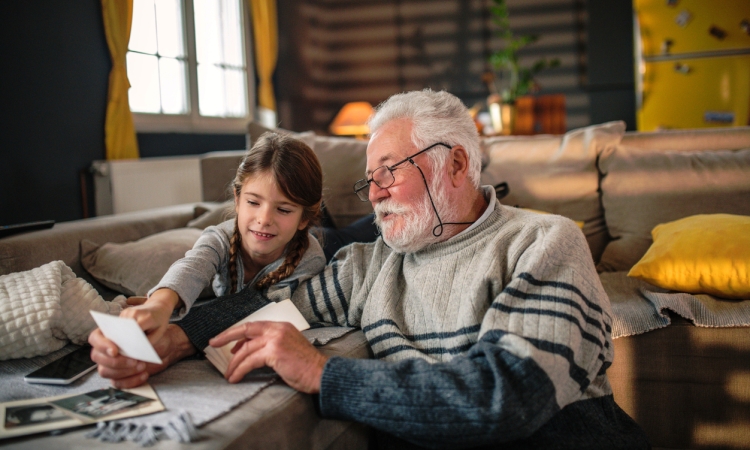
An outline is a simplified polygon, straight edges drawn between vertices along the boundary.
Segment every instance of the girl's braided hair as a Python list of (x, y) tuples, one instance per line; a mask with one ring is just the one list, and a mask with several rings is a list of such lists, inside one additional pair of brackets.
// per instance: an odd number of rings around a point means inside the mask
[[(255, 288), (260, 289), (267, 288), (292, 274), (302, 258), (309, 245), (308, 234), (310, 227), (319, 224), (323, 182), (322, 169), (317, 157), (311, 148), (303, 142), (289, 136), (271, 132), (267, 132), (260, 136), (254, 145), (243, 157), (231, 186), (232, 193), (237, 204), (244, 183), (251, 177), (262, 174), (270, 174), (276, 182), (281, 192), (291, 201), (303, 207), (301, 221), (308, 221), (306, 227), (297, 231), (287, 246), (285, 259), (276, 270), (268, 274), (256, 283)], [(237, 282), (238, 258), (241, 251), (242, 239), (238, 227), (237, 217), (235, 220), (234, 234), (230, 240), (230, 252), (229, 265), (232, 293), (238, 290)]]

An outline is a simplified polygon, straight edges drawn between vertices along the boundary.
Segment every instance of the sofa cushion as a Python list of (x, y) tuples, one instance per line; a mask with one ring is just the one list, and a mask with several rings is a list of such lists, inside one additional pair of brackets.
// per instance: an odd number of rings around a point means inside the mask
[(145, 296), (150, 288), (154, 287), (161, 279), (173, 262), (183, 257), (187, 251), (191, 249), (203, 230), (192, 228), (178, 228), (151, 235), (136, 241), (121, 243), (107, 243), (101, 245), (85, 239), (81, 241), (81, 262), (84, 268), (98, 281), (111, 289), (129, 296)]
[(750, 126), (737, 127), (686, 129), (664, 130), (652, 132), (641, 132), (633, 131), (625, 133), (622, 139), (621, 144), (627, 147), (665, 151), (696, 151), (717, 150), (738, 149), (750, 147)]
[(599, 271), (627, 271), (644, 255), (652, 243), (651, 231), (656, 225), (699, 214), (715, 214), (720, 213), (744, 215), (750, 214), (750, 149), (689, 152), (679, 152), (644, 150), (621, 146), (612, 146), (604, 150), (599, 161), (599, 168), (602, 175), (601, 194), (607, 227), (613, 240), (608, 243), (597, 267)]
[(324, 179), (323, 197), (327, 210), (331, 215), (336, 226), (340, 228), (346, 226), (360, 218), (373, 212), (370, 202), (361, 202), (354, 193), (353, 186), (356, 181), (364, 177), (366, 169), (366, 151), (368, 141), (349, 138), (316, 136), (314, 148), (323, 169)]
[(196, 206), (196, 218), (187, 223), (187, 227), (193, 228), (204, 229), (209, 226), (215, 226), (227, 220), (234, 212), (234, 203), (230, 200), (222, 203), (205, 204), (205, 203)]
[(483, 174), (483, 183), (496, 184), (505, 180), (509, 185), (511, 193), (501, 202), (508, 205), (540, 210), (564, 216), (576, 221), (584, 222), (584, 231), (595, 261), (597, 261), (607, 240), (607, 235), (598, 193), (598, 174), (596, 166), (597, 156), (605, 147), (618, 144), (625, 130), (625, 123), (618, 121), (573, 130), (562, 136), (551, 135), (489, 138), (484, 141), (484, 146), (490, 154), (490, 162)]
[(692, 216), (664, 224), (657, 225), (652, 232), (653, 243), (641, 260), (629, 271), (628, 276), (637, 278), (665, 289), (696, 294), (707, 294), (725, 298), (750, 299), (750, 216), (744, 216), (724, 214), (709, 214)]

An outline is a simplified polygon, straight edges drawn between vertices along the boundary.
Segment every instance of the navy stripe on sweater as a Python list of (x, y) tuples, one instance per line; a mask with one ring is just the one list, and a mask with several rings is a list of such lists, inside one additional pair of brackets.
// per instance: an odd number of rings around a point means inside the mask
[[(567, 283), (555, 281), (544, 281), (536, 279), (530, 273), (524, 272), (519, 274), (519, 278), (523, 279), (535, 286), (548, 286), (565, 289), (576, 293), (586, 304), (590, 308), (609, 318), (609, 315), (605, 314), (602, 308), (597, 304), (588, 300), (586, 296), (575, 286)], [(611, 332), (611, 327), (605, 323), (605, 326), (608, 332)]]
[(473, 326), (461, 328), (460, 330), (453, 332), (438, 332), (413, 335), (403, 334), (399, 332), (387, 332), (367, 340), (372, 345), (391, 338), (396, 337), (405, 338), (411, 341), (420, 341), (436, 339), (447, 339), (459, 336), (467, 336), (476, 333), (480, 330), (481, 326), (482, 325), (478, 324)]
[(343, 308), (345, 319), (345, 324), (349, 327), (348, 312), (348, 304), (338, 279), (338, 260), (336, 260), (331, 263), (333, 281), (337, 296)]
[(577, 318), (568, 314), (559, 312), (534, 308), (517, 308), (498, 303), (492, 303), (491, 308), (507, 313), (533, 314), (544, 315), (564, 319), (572, 323), (577, 326), (583, 338), (595, 344), (600, 348), (604, 348), (604, 344), (596, 337), (585, 331), (584, 330)]
[(338, 323), (337, 315), (330, 298), (326, 285), (325, 275), (324, 277), (325, 272), (321, 272), (319, 275), (319, 279), (321, 286), (321, 290), (323, 294), (325, 304), (328, 311), (331, 317), (331, 322)]
[[(585, 391), (590, 383), (587, 371), (577, 365), (574, 359), (574, 352), (568, 347), (564, 345), (544, 340), (529, 338), (523, 338), (538, 349), (543, 351), (561, 356), (569, 363), (569, 375), (575, 382), (579, 384), (581, 392)], [(499, 342), (501, 338), (511, 333), (501, 330), (490, 330), (481, 337), (480, 341), (485, 341), (495, 343)]]
[(467, 343), (452, 347), (445, 347), (441, 346), (424, 348), (417, 348), (408, 344), (402, 344), (390, 347), (381, 351), (375, 352), (375, 357), (381, 359), (387, 356), (404, 351), (414, 350), (424, 354), (433, 355), (440, 355), (447, 354), (456, 355), (464, 353), (470, 349), (475, 344), (471, 343)]
[(308, 302), (310, 302), (313, 312), (319, 321), (323, 322), (324, 318), (323, 316), (317, 307), (317, 305), (311, 281), (306, 285), (307, 289)]
[[(404, 336), (411, 340), (440, 339), (450, 338), (477, 332), (478, 332), (482, 324), (478, 324), (471, 326), (462, 328), (456, 331), (448, 332), (434, 332), (412, 335), (405, 334)], [(399, 325), (394, 321), (390, 319), (383, 319), (366, 326), (361, 330), (366, 333), (383, 326), (389, 325), (399, 329)]]
[[(574, 359), (574, 352), (568, 347), (564, 345), (551, 342), (544, 340), (524, 338), (531, 344), (538, 349), (543, 351), (561, 356), (569, 363), (569, 375), (580, 387), (581, 392), (585, 391), (590, 383), (587, 371), (577, 365)], [(428, 355), (447, 354), (460, 354), (469, 350), (474, 344), (468, 343), (453, 347), (431, 347), (423, 349), (418, 349), (410, 344), (400, 344), (375, 353), (375, 357), (379, 359), (404, 351), (415, 350)], [(495, 345), (503, 336), (510, 334), (501, 330), (490, 330), (481, 337), (480, 341), (489, 342)], [(605, 362), (602, 370), (600, 370), (599, 374), (603, 373), (609, 365)]]
[[(566, 298), (548, 295), (530, 294), (507, 286), (503, 291), (514, 297), (524, 300), (537, 300), (548, 301), (565, 304), (573, 307), (581, 313), (585, 321), (602, 331), (602, 336), (604, 339), (605, 335), (601, 322), (586, 315), (577, 303), (571, 300)], [(582, 333), (587, 334), (593, 338), (597, 339), (597, 343), (601, 346), (601, 344), (598, 339), (583, 331), (579, 321), (572, 316), (562, 313), (558, 314), (564, 314), (570, 320), (575, 322), (578, 326)], [(515, 308), (522, 312), (543, 311), (541, 310), (526, 308)]]

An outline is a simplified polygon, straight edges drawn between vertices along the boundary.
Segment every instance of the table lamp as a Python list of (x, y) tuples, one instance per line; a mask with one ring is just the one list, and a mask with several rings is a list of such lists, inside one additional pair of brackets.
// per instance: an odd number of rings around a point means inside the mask
[(369, 132), (369, 127), (367, 122), (373, 111), (372, 105), (368, 102), (351, 102), (344, 105), (335, 117), (329, 128), (330, 132), (335, 135), (348, 136), (355, 136), (359, 138), (364, 138)]

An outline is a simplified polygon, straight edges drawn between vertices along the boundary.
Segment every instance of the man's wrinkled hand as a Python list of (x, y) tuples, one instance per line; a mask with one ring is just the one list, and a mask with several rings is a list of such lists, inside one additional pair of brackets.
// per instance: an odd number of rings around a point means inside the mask
[(266, 366), (274, 369), (288, 385), (299, 391), (307, 393), (319, 393), (323, 369), (328, 358), (312, 346), (308, 341), (292, 324), (284, 322), (265, 322), (261, 321), (242, 324), (228, 329), (211, 340), (210, 345), (214, 347), (220, 347), (237, 340), (232, 351), (234, 353), (224, 377), (232, 383), (240, 382), (244, 376), (252, 370)]

